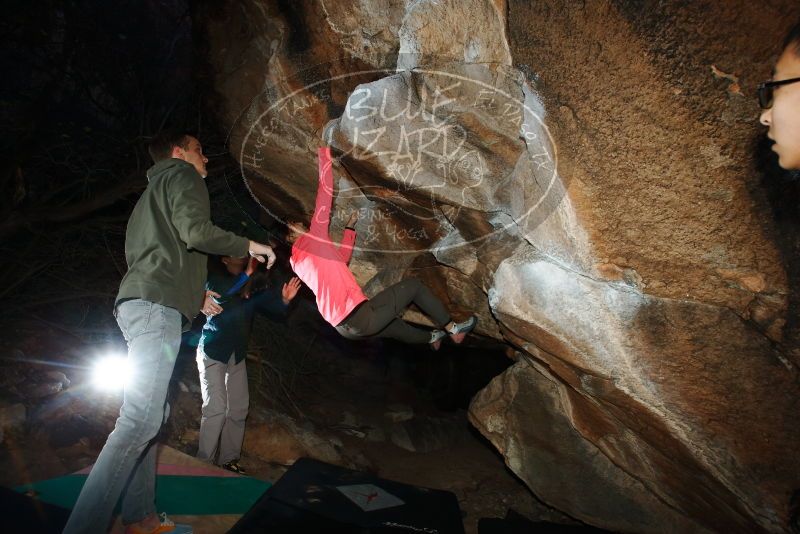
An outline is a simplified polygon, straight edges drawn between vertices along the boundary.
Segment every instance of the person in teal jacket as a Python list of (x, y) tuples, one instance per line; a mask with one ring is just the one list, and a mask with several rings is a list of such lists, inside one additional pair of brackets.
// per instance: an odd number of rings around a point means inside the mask
[(283, 285), (279, 295), (271, 288), (253, 293), (251, 286), (252, 277), (257, 267), (256, 260), (226, 256), (221, 258), (222, 269), (210, 273), (206, 284), (207, 298), (202, 310), (207, 317), (198, 346), (196, 358), (203, 402), (197, 456), (201, 460), (218, 464), (230, 471), (246, 474), (239, 463), (249, 406), (249, 396), (246, 365), (246, 358), (254, 311), (265, 311), (283, 315), (300, 288), (300, 280), (294, 277)]

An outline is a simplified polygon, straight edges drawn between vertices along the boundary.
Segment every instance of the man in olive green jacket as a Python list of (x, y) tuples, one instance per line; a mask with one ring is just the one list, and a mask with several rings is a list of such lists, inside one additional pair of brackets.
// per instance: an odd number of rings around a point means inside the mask
[(156, 447), (154, 439), (170, 411), (165, 398), (180, 344), (181, 335), (201, 308), (205, 295), (207, 254), (243, 257), (249, 254), (271, 266), (275, 258), (271, 248), (217, 228), (210, 222), (210, 203), (205, 183), (207, 159), (198, 140), (190, 135), (166, 133), (155, 138), (148, 148), (155, 164), (147, 173), (149, 184), (131, 213), (126, 234), (125, 248), (128, 271), (122, 281), (115, 305), (115, 315), (128, 345), (128, 363), (131, 372), (125, 383), (124, 400), (116, 424), (88, 477), (64, 531), (68, 533), (106, 532), (114, 508), (124, 489), (121, 514), (128, 533), (158, 533), (173, 530), (175, 525), (164, 516), (158, 517), (155, 508)]

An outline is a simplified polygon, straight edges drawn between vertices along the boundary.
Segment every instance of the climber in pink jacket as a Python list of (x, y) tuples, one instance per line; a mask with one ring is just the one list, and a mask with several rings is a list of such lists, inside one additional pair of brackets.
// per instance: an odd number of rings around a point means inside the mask
[[(318, 149), (319, 181), (314, 213), (309, 228), (304, 223), (293, 221), (288, 224), (287, 240), (293, 244), (290, 262), (295, 273), (314, 293), (319, 311), (325, 320), (337, 329), (340, 334), (349, 339), (361, 339), (373, 337), (388, 337), (415, 344), (429, 343), (436, 350), (447, 335), (456, 343), (462, 342), (468, 332), (476, 326), (477, 318), (472, 316), (460, 323), (454, 322), (442, 303), (428, 288), (415, 278), (407, 279), (385, 289), (371, 299), (366, 298), (348, 266), (356, 237), (355, 225), (358, 213), (351, 215), (344, 232), (341, 244), (335, 245), (330, 238), (329, 226), (333, 196), (333, 177), (330, 147), (323, 147)], [(431, 331), (413, 326), (399, 317), (412, 302), (434, 321), (438, 328)]]

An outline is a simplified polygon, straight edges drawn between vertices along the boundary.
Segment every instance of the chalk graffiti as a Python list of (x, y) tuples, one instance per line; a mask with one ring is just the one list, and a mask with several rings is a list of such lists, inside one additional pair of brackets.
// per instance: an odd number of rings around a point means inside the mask
[[(400, 72), (373, 71), (384, 76), (373, 82), (357, 86), (348, 97), (338, 119), (326, 127), (324, 139), (338, 149), (337, 158), (342, 161), (365, 162), (380, 174), (367, 182), (343, 180), (337, 192), (337, 205), (347, 205), (354, 198), (371, 200), (369, 208), (360, 208), (359, 244), (363, 247), (417, 241), (431, 244), (438, 232), (431, 233), (438, 223), (457, 217), (461, 208), (485, 209), (500, 184), (521, 184), (519, 178), (510, 175), (522, 168), (536, 182), (528, 192), (522, 192), (527, 217), (535, 208), (550, 209), (558, 202), (543, 202), (544, 197), (561, 194), (563, 187), (552, 187), (557, 178), (556, 146), (541, 117), (526, 105), (527, 93), (519, 89), (525, 78), (511, 76), (504, 82), (504, 71), (481, 71), (476, 67), (455, 65), (451, 71), (418, 69)], [(275, 86), (264, 89), (270, 106), (256, 118), (249, 109), (245, 119), (250, 124), (240, 155), (241, 166), (257, 170), (267, 163), (264, 153), (275, 145), (290, 146), (291, 142), (309, 143), (309, 138), (301, 123), (324, 106), (330, 111), (330, 88), (333, 82), (361, 72), (320, 79), (279, 99), (280, 88)], [(351, 213), (337, 208), (333, 217), (343, 222)], [(333, 72), (337, 69), (319, 67), (315, 72)], [(376, 203), (390, 209), (391, 213), (375, 208)], [(528, 159), (526, 166), (517, 165), (523, 156)], [(535, 109), (542, 110), (541, 104), (536, 101)]]

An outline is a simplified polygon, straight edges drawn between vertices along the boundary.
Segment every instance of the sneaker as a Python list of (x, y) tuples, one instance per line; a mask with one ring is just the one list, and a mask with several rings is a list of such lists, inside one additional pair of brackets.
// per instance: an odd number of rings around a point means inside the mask
[(246, 470), (239, 465), (238, 460), (234, 460), (224, 464), (223, 463), (222, 468), (238, 474), (245, 475), (247, 474)]
[(452, 327), (446, 329), (447, 334), (449, 334), (454, 343), (461, 343), (469, 332), (473, 330), (477, 324), (477, 317), (473, 315), (466, 320), (458, 323), (454, 322)]
[(436, 329), (436, 330), (431, 331), (431, 337), (429, 343), (433, 351), (439, 350), (441, 346), (442, 341), (448, 334), (443, 330)]
[(152, 529), (146, 529), (136, 524), (126, 526), (125, 530), (125, 534), (159, 534), (171, 532), (174, 532), (176, 528), (176, 524), (167, 517), (166, 513), (161, 513), (159, 516), (159, 525)]

